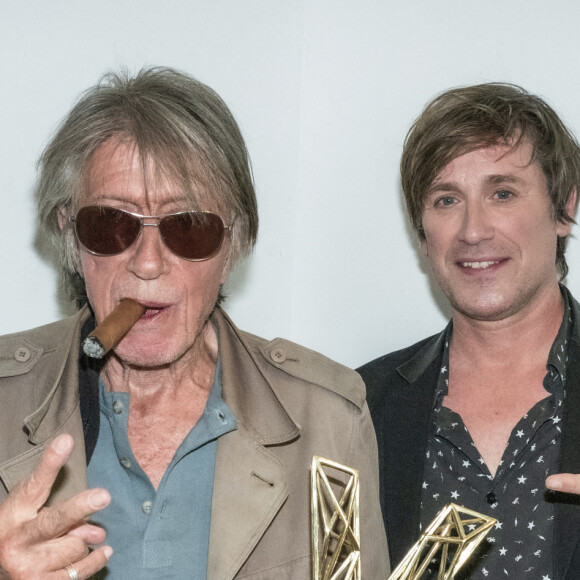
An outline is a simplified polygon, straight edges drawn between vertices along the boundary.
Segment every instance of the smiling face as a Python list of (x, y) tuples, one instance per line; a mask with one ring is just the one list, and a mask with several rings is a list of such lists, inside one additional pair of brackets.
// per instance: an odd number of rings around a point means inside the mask
[[(149, 307), (146, 312), (115, 349), (115, 353), (122, 362), (140, 367), (151, 367), (174, 363), (188, 353), (194, 354), (208, 318), (215, 305), (219, 289), (225, 278), (229, 239), (227, 234), (218, 253), (210, 259), (199, 262), (187, 261), (176, 256), (163, 244), (157, 227), (144, 227), (137, 241), (121, 254), (106, 257), (94, 255), (80, 247), (80, 268), (86, 284), (88, 298), (97, 320), (102, 321), (123, 298), (131, 298)], [(104, 143), (93, 155), (86, 174), (85, 191), (79, 202), (79, 208), (88, 205), (105, 205), (145, 215), (161, 215), (190, 209), (181, 192), (165, 180), (156, 179), (150, 167), (144, 180), (141, 159), (133, 144), (111, 140)], [(218, 207), (203, 208), (220, 214)]]
[(460, 156), (450, 162), (436, 178), (425, 199), (422, 221), (425, 237), (422, 246), (429, 260), (435, 279), (449, 300), (455, 312), (475, 320), (501, 320), (516, 314), (558, 291), (555, 260), (557, 236), (567, 236), (571, 226), (554, 220), (545, 176), (537, 163), (530, 163), (532, 148), (526, 141), (514, 148), (504, 145), (478, 149)]

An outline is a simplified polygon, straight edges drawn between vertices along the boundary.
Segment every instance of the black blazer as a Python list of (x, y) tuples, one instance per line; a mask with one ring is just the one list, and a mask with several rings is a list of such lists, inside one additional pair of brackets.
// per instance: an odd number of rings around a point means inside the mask
[[(445, 331), (412, 346), (379, 358), (357, 369), (367, 385), (367, 400), (375, 426), (379, 452), (381, 506), (388, 539), (392, 568), (396, 566), (419, 537), (420, 501), (424, 462), (435, 389), (443, 352)], [(559, 465), (560, 472), (580, 473), (580, 304), (562, 287), (569, 297), (573, 322), (566, 381), (566, 394)], [(557, 494), (554, 527), (554, 580), (578, 580), (580, 576), (580, 497), (567, 494)]]

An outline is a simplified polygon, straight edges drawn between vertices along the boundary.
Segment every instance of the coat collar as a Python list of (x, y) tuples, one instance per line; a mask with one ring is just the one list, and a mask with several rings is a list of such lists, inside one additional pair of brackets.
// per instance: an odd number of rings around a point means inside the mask
[(263, 355), (262, 341), (238, 329), (222, 309), (218, 307), (211, 318), (217, 329), (219, 344), (219, 351), (222, 368), (222, 397), (236, 417), (237, 422), (261, 444), (265, 446), (284, 443), (296, 438), (300, 432), (300, 428), (294, 420), (277, 395), (275, 382), (268, 378), (269, 370), (272, 366), (268, 358)]

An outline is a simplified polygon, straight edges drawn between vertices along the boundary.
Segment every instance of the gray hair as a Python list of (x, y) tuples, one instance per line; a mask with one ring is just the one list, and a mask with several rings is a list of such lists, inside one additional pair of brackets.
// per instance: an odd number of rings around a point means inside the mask
[(178, 186), (191, 204), (191, 209), (207, 209), (204, 203), (210, 200), (226, 213), (225, 223), (232, 223), (229, 267), (233, 266), (241, 256), (250, 252), (256, 242), (258, 226), (257, 205), (248, 153), (237, 123), (222, 99), (212, 89), (184, 73), (168, 68), (155, 67), (143, 69), (133, 76), (125, 71), (105, 74), (98, 83), (83, 94), (59, 127), (40, 158), (36, 195), (39, 225), (56, 246), (60, 262), (61, 283), (68, 296), (80, 306), (87, 300), (85, 285), (78, 268), (78, 246), (71, 226), (59, 227), (59, 215), (64, 209), (74, 214), (83, 193), (85, 174), (93, 153), (109, 139), (114, 138), (134, 144), (144, 166), (150, 160), (157, 178), (163, 178)]

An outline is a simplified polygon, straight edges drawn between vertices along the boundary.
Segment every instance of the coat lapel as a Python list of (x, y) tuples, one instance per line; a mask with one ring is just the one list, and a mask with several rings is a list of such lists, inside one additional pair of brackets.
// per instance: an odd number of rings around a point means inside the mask
[(215, 477), (213, 496), (208, 569), (208, 577), (217, 580), (228, 580), (234, 578), (288, 496), (288, 490), (283, 466), (246, 431), (242, 425), (238, 425), (238, 429), (223, 436), (218, 442)]
[(286, 442), (296, 438), (300, 431), (283, 406), (263, 374), (257, 357), (262, 356), (250, 348), (242, 335), (221, 310), (217, 310), (213, 317), (219, 337), (219, 349), (222, 368), (222, 397), (236, 417), (237, 429), (218, 439), (212, 509), (208, 570), (208, 577), (217, 580), (228, 580), (235, 577), (287, 498), (288, 490), (285, 468), (275, 456), (268, 451), (267, 446)]
[(44, 366), (42, 360), (29, 372), (38, 374), (42, 380), (36, 380), (34, 396), (41, 401), (40, 406), (24, 419), (23, 432), (28, 434), (28, 443), (34, 446), (0, 464), (0, 478), (9, 492), (21, 480), (34, 470), (46, 445), (61, 433), (69, 433), (75, 441), (75, 446), (67, 464), (61, 471), (54, 486), (48, 503), (69, 498), (87, 488), (85, 451), (82, 421), (79, 412), (78, 377), (78, 365), (74, 356), (69, 358), (68, 353), (72, 351), (79, 340), (80, 327), (88, 314), (88, 309), (84, 308), (77, 316), (69, 331), (56, 346), (53, 353), (48, 353), (44, 356), (50, 357), (50, 363)]

